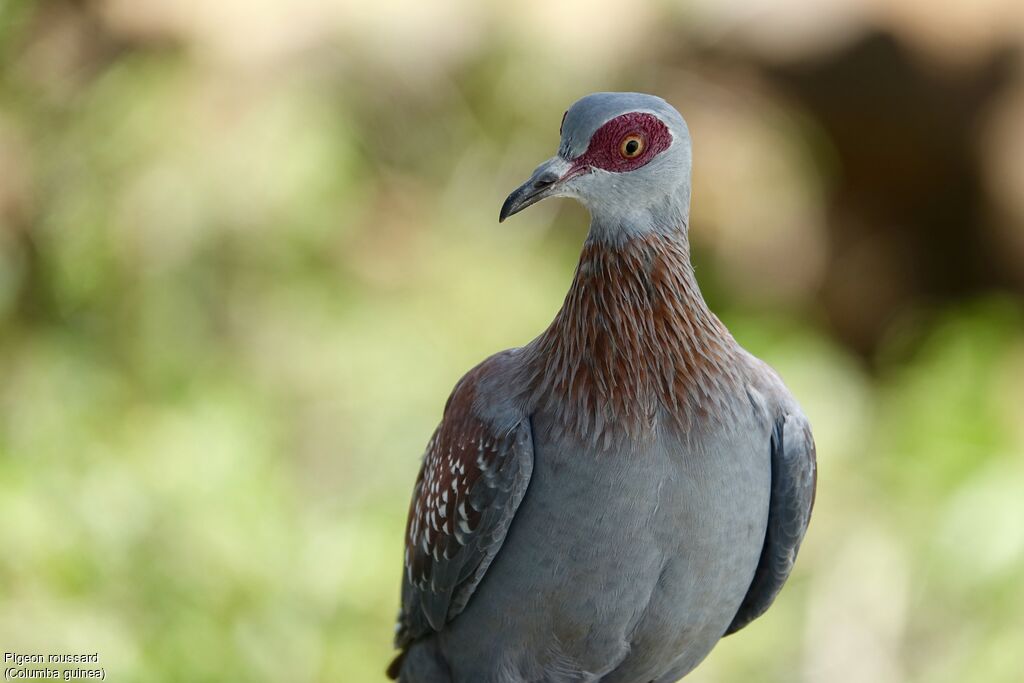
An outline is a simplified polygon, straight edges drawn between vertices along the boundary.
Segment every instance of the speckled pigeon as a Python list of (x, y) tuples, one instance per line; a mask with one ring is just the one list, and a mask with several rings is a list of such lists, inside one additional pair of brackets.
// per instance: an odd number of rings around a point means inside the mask
[(690, 261), (688, 225), (691, 184), (691, 141), (686, 123), (675, 109), (659, 97), (633, 93), (597, 93), (575, 102), (563, 117), (560, 148), (502, 205), (500, 221), (546, 197), (573, 196), (590, 210), (591, 224), (569, 293), (551, 325), (527, 346), (497, 353), (470, 370), (455, 386), (425, 453), (409, 511), (397, 646), (401, 651), (387, 672), (403, 683), (670, 683), (690, 672), (723, 636), (742, 628), (769, 608), (790, 573), (811, 514), (816, 486), (815, 449), (808, 421), (775, 371), (740, 347), (702, 298)]

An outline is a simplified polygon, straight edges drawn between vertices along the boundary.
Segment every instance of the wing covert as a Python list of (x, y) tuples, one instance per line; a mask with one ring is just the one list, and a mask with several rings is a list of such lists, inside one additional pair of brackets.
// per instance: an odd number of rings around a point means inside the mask
[(500, 548), (527, 488), (533, 467), (533, 439), (529, 417), (523, 417), (508, 428), (499, 430), (474, 412), (474, 403), (481, 366), (465, 377), (454, 390), (440, 424), (427, 447), (413, 495), (406, 532), (405, 571), (396, 643), (400, 648), (433, 631), (438, 631), (461, 612)]

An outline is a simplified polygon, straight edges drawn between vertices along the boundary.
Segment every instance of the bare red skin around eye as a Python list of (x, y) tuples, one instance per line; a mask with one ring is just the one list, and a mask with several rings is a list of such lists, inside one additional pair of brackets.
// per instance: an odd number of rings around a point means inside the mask
[[(592, 136), (586, 151), (572, 162), (572, 167), (567, 175), (578, 175), (591, 166), (612, 172), (628, 172), (644, 166), (653, 158), (671, 145), (672, 139), (670, 131), (662, 121), (652, 114), (637, 112), (631, 112), (614, 118), (602, 125)], [(621, 153), (620, 146), (624, 138), (632, 134), (638, 134), (643, 138), (645, 145), (643, 152), (635, 158), (624, 158)]]

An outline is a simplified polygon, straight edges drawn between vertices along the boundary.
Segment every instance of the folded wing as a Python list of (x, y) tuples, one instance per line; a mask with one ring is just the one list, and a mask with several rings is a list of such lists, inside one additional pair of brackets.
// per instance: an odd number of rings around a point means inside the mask
[(533, 467), (533, 442), (529, 417), (513, 421), (509, 427), (495, 427), (491, 421), (481, 419), (474, 411), (477, 383), (486, 366), (481, 366), (471, 372), (457, 385), (446, 407), (443, 419), (428, 445), (414, 491), (407, 525), (402, 604), (395, 644), (403, 649), (415, 640), (440, 629), (463, 610), (503, 542), (528, 485)]
[(790, 574), (809, 522), (816, 490), (816, 452), (810, 425), (802, 414), (789, 414), (778, 419), (774, 425), (771, 448), (772, 472), (772, 486), (767, 531), (761, 557), (754, 578), (737, 614), (726, 633), (731, 634), (741, 629), (766, 611), (778, 594)]

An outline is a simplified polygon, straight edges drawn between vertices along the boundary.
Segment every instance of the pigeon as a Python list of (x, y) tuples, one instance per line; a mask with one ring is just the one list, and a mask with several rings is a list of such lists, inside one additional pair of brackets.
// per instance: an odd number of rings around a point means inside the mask
[(688, 241), (692, 153), (689, 129), (679, 112), (660, 97), (636, 93), (595, 93), (576, 101), (563, 115), (558, 149), (501, 206), (499, 222), (547, 197), (574, 197), (590, 212), (591, 223), (569, 292), (552, 323), (530, 343), (489, 356), (457, 382), (424, 455), (409, 509), (396, 643), (399, 652), (387, 674), (403, 683), (670, 683), (693, 671), (723, 636), (736, 632), (769, 609), (791, 572), (811, 516), (816, 490), (816, 452), (809, 421), (775, 371), (743, 349), (705, 303), (695, 278)]

